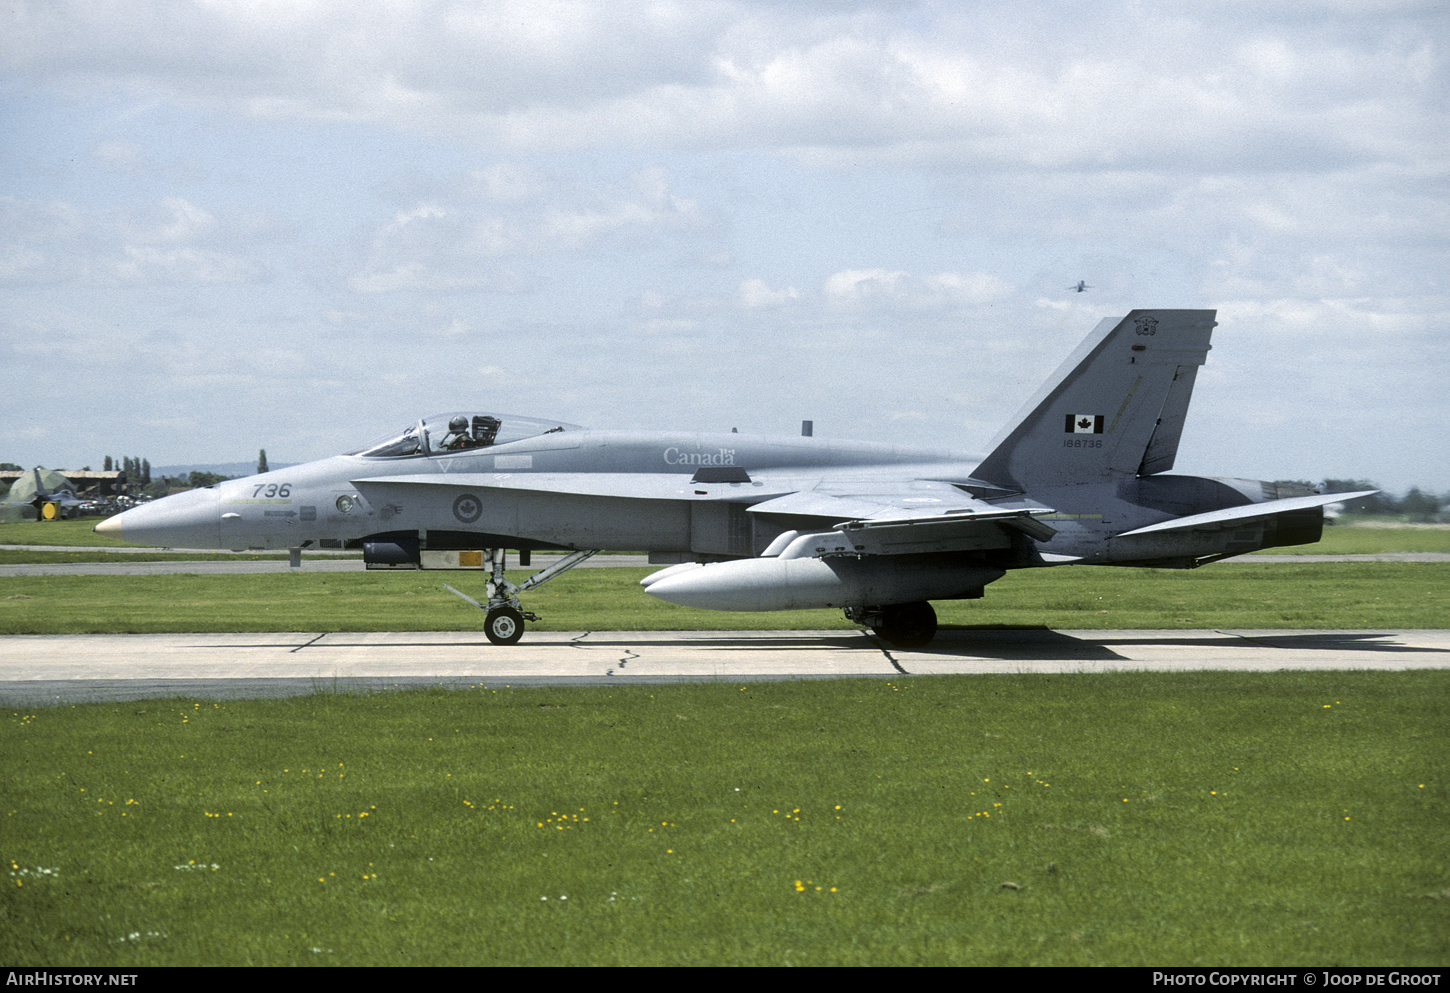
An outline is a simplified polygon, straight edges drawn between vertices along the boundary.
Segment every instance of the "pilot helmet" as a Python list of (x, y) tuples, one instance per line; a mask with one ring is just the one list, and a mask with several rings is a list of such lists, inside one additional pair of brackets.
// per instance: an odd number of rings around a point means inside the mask
[(467, 417), (460, 415), (452, 418), (449, 423), (449, 431), (452, 433), (463, 433), (467, 431), (468, 425), (468, 421)]

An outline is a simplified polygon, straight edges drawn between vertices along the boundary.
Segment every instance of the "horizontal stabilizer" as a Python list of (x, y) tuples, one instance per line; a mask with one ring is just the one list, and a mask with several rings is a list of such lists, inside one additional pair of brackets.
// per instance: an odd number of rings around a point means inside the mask
[(1379, 492), (1378, 490), (1286, 498), (1182, 517), (1118, 534), (1116, 538), (1181, 531), (1204, 531), (1235, 527), (1246, 523), (1271, 517), (1281, 513), (1309, 509), (1352, 500)]

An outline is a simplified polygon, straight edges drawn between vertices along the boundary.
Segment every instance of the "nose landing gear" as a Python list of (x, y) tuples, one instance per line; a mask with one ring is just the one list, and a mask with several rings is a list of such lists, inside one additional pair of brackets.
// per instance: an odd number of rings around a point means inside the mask
[(524, 621), (540, 621), (539, 615), (521, 609), (518, 594), (534, 589), (597, 554), (597, 550), (578, 551), (539, 571), (521, 584), (514, 584), (506, 578), (504, 569), (505, 549), (484, 550), (490, 559), (490, 577), (486, 585), (488, 600), (482, 603), (446, 584), (444, 588), (486, 612), (484, 631), (489, 641), (496, 645), (513, 645), (520, 640), (524, 631)]

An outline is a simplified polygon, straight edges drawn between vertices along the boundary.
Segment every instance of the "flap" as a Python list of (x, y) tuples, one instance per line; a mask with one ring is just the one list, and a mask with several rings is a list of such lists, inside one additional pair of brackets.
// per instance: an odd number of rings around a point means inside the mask
[(859, 518), (883, 511), (885, 505), (871, 500), (853, 497), (841, 497), (814, 491), (799, 491), (753, 504), (747, 511), (756, 514), (774, 514), (795, 517), (814, 517), (837, 521)]
[(1030, 510), (989, 508), (982, 510), (970, 510), (944, 515), (925, 517), (896, 516), (888, 519), (859, 520), (838, 525), (836, 529), (851, 537), (855, 543), (878, 548), (885, 554), (900, 554), (906, 551), (949, 551), (982, 548), (1010, 547), (1010, 531), (1019, 531), (1039, 541), (1048, 541), (1058, 532), (1034, 517), (1054, 512), (1047, 508)]
[(1011, 548), (1013, 531), (1023, 532), (1038, 540), (1048, 540), (1057, 532), (1032, 518), (1032, 514), (1051, 513), (1047, 510), (1026, 511), (1012, 510), (936, 517), (904, 518), (886, 521), (853, 521), (837, 525), (832, 531), (804, 534), (793, 538), (778, 555), (782, 558), (920, 554)]
[(981, 501), (951, 483), (918, 479), (857, 479), (846, 481), (828, 478), (820, 481), (811, 489), (798, 491), (773, 499), (757, 503), (748, 508), (751, 513), (820, 518), (838, 522), (858, 520), (913, 519), (968, 512), (996, 512), (997, 508)]

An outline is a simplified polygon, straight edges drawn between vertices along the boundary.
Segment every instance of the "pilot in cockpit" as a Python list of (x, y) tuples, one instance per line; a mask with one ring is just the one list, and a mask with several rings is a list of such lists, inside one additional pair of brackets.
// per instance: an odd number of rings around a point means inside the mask
[(457, 451), (476, 447), (480, 444), (470, 435), (468, 418), (462, 415), (452, 417), (449, 423), (449, 434), (445, 437), (442, 448), (446, 451)]

